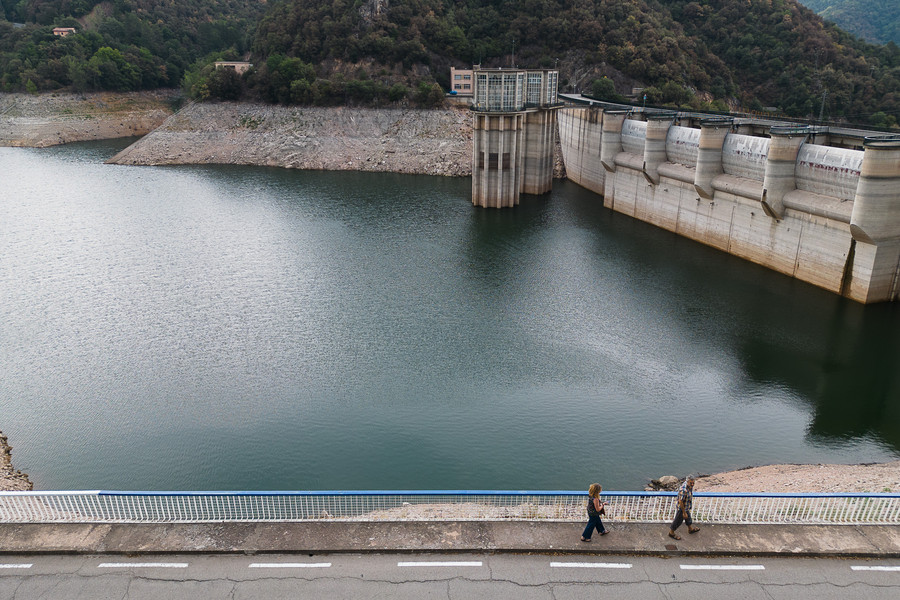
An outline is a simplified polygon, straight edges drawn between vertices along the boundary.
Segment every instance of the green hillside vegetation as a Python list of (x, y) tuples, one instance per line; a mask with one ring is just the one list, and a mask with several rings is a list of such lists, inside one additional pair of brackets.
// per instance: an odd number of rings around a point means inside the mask
[(800, 0), (803, 5), (809, 8), (827, 20), (833, 22), (843, 29), (870, 42), (883, 44), (891, 42), (900, 45), (900, 2), (896, 0)]
[[(93, 0), (0, 0), (0, 34), (0, 91), (72, 89), (77, 91), (100, 90), (132, 90), (179, 86), (186, 69), (198, 58), (217, 51), (223, 56), (237, 56), (247, 51), (254, 24), (265, 7), (262, 3), (237, 0), (120, 0), (100, 2)], [(53, 35), (52, 27), (74, 27), (77, 33), (63, 37)], [(15, 27), (14, 23), (23, 23), (25, 27)]]
[[(893, 125), (900, 116), (900, 51), (895, 44), (872, 45), (848, 34), (791, 0), (283, 0), (269, 5), (237, 0), (119, 0), (97, 4), (90, 0), (14, 0), (1, 0), (6, 16), (29, 24), (20, 30), (0, 20), (0, 88), (6, 90), (71, 88), (80, 89), (134, 89), (180, 84), (196, 99), (257, 99), (286, 104), (345, 104), (380, 105), (404, 100), (428, 106), (441, 103), (449, 82), (449, 68), (472, 65), (560, 68), (563, 91), (595, 90), (603, 96), (620, 99), (636, 87), (644, 88), (649, 103), (703, 110), (759, 110), (771, 106), (788, 115)], [(245, 76), (212, 67), (214, 59), (242, 57), (248, 51), (255, 66)], [(51, 25), (74, 25), (79, 33), (62, 39), (51, 35)]]
[(870, 45), (811, 15), (809, 11), (793, 2), (782, 0), (710, 0), (703, 5), (685, 0), (669, 0), (672, 12), (684, 25), (686, 34), (706, 41), (711, 52), (721, 57), (734, 77), (739, 79), (745, 107), (758, 108), (760, 104), (777, 107), (791, 116), (816, 116), (822, 111), (826, 117), (883, 125), (885, 114), (895, 119), (900, 115), (900, 50), (896, 45), (878, 46)]
[[(314, 66), (317, 76), (331, 82), (336, 74), (344, 81), (358, 72), (368, 84), (357, 97), (363, 101), (370, 92), (376, 97), (395, 83), (409, 84), (409, 77), (428, 68), (428, 74), (446, 88), (448, 67), (478, 63), (489, 66), (520, 65), (561, 68), (564, 87), (586, 89), (605, 75), (617, 84), (615, 94), (630, 93), (629, 82), (645, 87), (649, 102), (703, 109), (740, 106), (753, 111), (772, 106), (791, 116), (813, 116), (888, 124), (900, 117), (900, 50), (895, 45), (877, 46), (865, 43), (821, 19), (792, 0), (392, 0), (388, 3), (371, 0), (288, 0), (272, 6), (260, 23), (252, 47), (258, 57), (284, 56)], [(270, 65), (264, 65), (249, 86), (275, 102), (303, 102), (322, 97), (315, 93), (316, 81), (308, 79), (298, 85), (299, 95), (273, 93), (274, 87), (289, 88), (293, 83), (272, 84)]]

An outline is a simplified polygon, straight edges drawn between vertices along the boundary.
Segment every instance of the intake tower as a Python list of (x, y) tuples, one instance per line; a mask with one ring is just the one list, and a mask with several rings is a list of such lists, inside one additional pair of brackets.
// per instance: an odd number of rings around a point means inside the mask
[(474, 69), (475, 83), (475, 97), (472, 107), (474, 115), (474, 144), (472, 170), (472, 201), (475, 206), (498, 208), (518, 206), (520, 193), (542, 194), (550, 191), (552, 184), (556, 123), (558, 70)]

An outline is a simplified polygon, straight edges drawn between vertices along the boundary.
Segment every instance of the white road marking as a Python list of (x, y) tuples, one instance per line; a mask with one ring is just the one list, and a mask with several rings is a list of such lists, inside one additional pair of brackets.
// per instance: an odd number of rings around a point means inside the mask
[(851, 566), (851, 569), (855, 571), (900, 571), (900, 566)]
[(24, 569), (31, 568), (34, 564), (27, 564), (21, 563), (23, 564), (0, 564), (0, 569)]
[(248, 568), (327, 568), (332, 566), (332, 563), (251, 563)]
[(684, 570), (763, 570), (766, 568), (762, 565), (699, 565), (683, 564), (679, 567)]
[(437, 562), (431, 562), (421, 561), (419, 562), (398, 562), (398, 567), (482, 567), (482, 561), (459, 561)]
[(188, 567), (188, 563), (102, 563), (97, 566), (100, 568), (184, 568)]
[(632, 568), (632, 564), (624, 563), (612, 563), (590, 562), (551, 562), (550, 567), (562, 567), (585, 568), (599, 568), (622, 569)]

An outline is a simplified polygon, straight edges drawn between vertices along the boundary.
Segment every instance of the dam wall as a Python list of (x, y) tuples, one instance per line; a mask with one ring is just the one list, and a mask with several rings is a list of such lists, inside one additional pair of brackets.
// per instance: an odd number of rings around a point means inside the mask
[(900, 137), (865, 138), (843, 135), (832, 138), (812, 128), (738, 123), (734, 119), (670, 113), (645, 114), (593, 107), (559, 110), (558, 121), (562, 151), (568, 179), (602, 196), (604, 206), (865, 304), (897, 300), (900, 262)]

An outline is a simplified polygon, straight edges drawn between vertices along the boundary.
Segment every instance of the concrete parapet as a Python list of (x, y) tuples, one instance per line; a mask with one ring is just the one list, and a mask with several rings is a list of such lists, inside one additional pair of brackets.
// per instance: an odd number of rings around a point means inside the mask
[(611, 534), (592, 544), (584, 544), (579, 539), (584, 522), (508, 521), (407, 522), (292, 522), (270, 523), (132, 524), (0, 524), (0, 554), (33, 554), (56, 553), (77, 554), (256, 553), (304, 553), (311, 554), (413, 552), (519, 552), (660, 555), (714, 555), (900, 557), (900, 529), (895, 525), (728, 525), (699, 523), (703, 530), (676, 543), (667, 536), (667, 523), (646, 524), (620, 523), (608, 518), (606, 525)]
[[(699, 144), (700, 130), (683, 126), (673, 125), (667, 131), (666, 149), (667, 161), (688, 167), (693, 170), (696, 166)], [(693, 183), (693, 175), (689, 183)]]
[(841, 201), (851, 204), (856, 194), (864, 151), (852, 149), (817, 145), (807, 142), (800, 147), (797, 156), (797, 162), (794, 176), (797, 189), (832, 197)]
[(712, 179), (723, 173), (722, 162), (722, 149), (726, 136), (730, 133), (733, 122), (732, 118), (710, 118), (701, 122), (701, 131), (698, 151), (694, 185), (697, 192), (702, 198), (713, 199)]
[(767, 215), (778, 220), (782, 219), (784, 215), (784, 196), (789, 192), (796, 189), (795, 174), (797, 157), (800, 147), (808, 137), (808, 127), (783, 127), (775, 126), (770, 129), (771, 140), (769, 146), (761, 199), (762, 206)]
[(852, 214), (850, 228), (854, 239), (872, 244), (900, 239), (900, 135), (866, 138), (864, 145), (864, 152)]
[(666, 144), (668, 131), (674, 120), (674, 113), (653, 113), (647, 115), (647, 126), (644, 150), (644, 158), (642, 172), (647, 181), (653, 184), (659, 184), (658, 166), (667, 161)]

